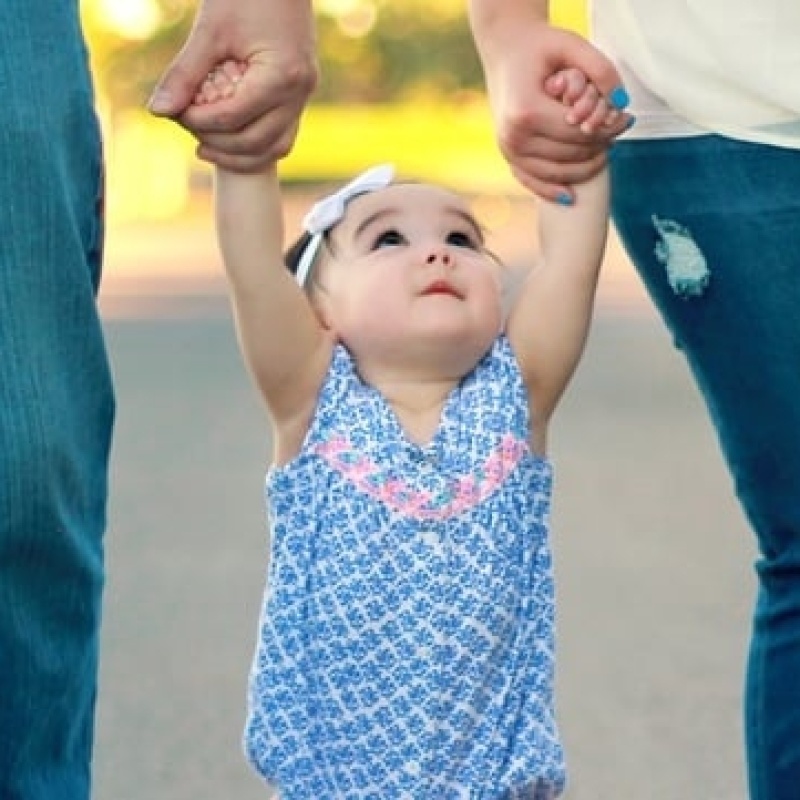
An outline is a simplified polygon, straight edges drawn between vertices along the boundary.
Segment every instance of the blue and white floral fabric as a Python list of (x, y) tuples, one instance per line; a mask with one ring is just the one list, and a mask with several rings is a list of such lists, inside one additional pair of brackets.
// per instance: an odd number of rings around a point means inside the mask
[(564, 783), (564, 761), (553, 713), (554, 593), (548, 534), (552, 478), (551, 463), (530, 452), (527, 394), (509, 341), (501, 336), (473, 372), (450, 393), (433, 439), (425, 447), (411, 443), (382, 394), (361, 381), (346, 349), (337, 347), (303, 451), (290, 464), (271, 470), (266, 483), (272, 530), (270, 567), (250, 683), (245, 743), (248, 756), (259, 772), (279, 789), (281, 800), (542, 800), (559, 795)]

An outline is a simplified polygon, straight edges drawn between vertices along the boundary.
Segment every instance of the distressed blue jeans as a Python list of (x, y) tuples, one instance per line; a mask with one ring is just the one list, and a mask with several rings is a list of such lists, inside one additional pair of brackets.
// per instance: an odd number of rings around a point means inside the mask
[(75, 0), (4, 0), (0, 5), (0, 797), (4, 800), (87, 800), (89, 793), (103, 564), (107, 466), (113, 411), (110, 377), (95, 301), (102, 248), (102, 155), (86, 55)]
[[(750, 793), (753, 800), (796, 800), (800, 795), (800, 151), (733, 141), (715, 135), (680, 139), (621, 142), (612, 151), (612, 206), (614, 223), (653, 300), (686, 360), (707, 406), (740, 501), (759, 543), (758, 587), (746, 681), (745, 726)], [(707, 273), (698, 268), (698, 253)]]

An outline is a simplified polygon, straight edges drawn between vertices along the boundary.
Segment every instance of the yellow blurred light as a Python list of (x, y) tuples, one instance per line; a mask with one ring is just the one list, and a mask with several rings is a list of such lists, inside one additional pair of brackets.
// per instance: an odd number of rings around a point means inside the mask
[(554, 24), (574, 30), (585, 35), (588, 30), (588, 5), (587, 0), (551, 0), (549, 9), (550, 11), (550, 19)]
[(315, 5), (318, 11), (328, 16), (336, 18), (350, 14), (360, 9), (364, 4), (364, 0), (319, 0)]
[(369, 34), (377, 20), (377, 12), (374, 6), (370, 5), (364, 5), (338, 18), (337, 22), (342, 33), (351, 38), (361, 38)]
[(111, 29), (127, 38), (139, 40), (144, 40), (154, 34), (161, 21), (161, 12), (156, 0), (100, 0), (99, 11), (106, 23)]
[(188, 207), (190, 190), (189, 177), (193, 168), (197, 163), (194, 153), (194, 142), (186, 133), (175, 126), (154, 122), (148, 113), (140, 109), (133, 108), (117, 113), (115, 120), (114, 136), (107, 138), (106, 156), (109, 184), (107, 216), (112, 223), (122, 223), (140, 220), (154, 220), (169, 219), (178, 215)]
[(336, 20), (338, 27), (343, 34), (351, 38), (361, 38), (369, 34), (377, 21), (378, 13), (375, 3), (370, 0), (318, 0), (316, 7), (318, 11)]

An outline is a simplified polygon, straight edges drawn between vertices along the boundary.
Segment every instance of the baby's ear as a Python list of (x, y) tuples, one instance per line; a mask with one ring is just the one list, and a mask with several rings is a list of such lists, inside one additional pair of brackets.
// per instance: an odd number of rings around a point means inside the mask
[(310, 287), (309, 298), (312, 308), (316, 315), (322, 328), (327, 331), (334, 331), (333, 317), (327, 298), (314, 287)]

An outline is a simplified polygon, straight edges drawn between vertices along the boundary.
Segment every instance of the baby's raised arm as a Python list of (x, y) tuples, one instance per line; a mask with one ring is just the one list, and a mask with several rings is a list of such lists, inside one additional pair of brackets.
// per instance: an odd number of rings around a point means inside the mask
[[(312, 406), (329, 358), (330, 346), (306, 295), (283, 263), (284, 238), (283, 211), (276, 165), (272, 164), (257, 173), (238, 173), (219, 168), (215, 168), (215, 211), (218, 240), (229, 284), (240, 346), (245, 360), (277, 426), (290, 423)], [(247, 80), (246, 70), (232, 67), (230, 61), (210, 75), (194, 102), (213, 103), (215, 99), (235, 90), (238, 82)]]
[[(546, 424), (575, 370), (583, 351), (591, 319), (600, 267), (604, 253), (608, 226), (608, 169), (603, 169), (598, 175), (575, 187), (575, 203), (562, 205), (545, 201), (537, 202), (540, 246), (540, 258), (521, 288), (510, 313), (507, 330), (527, 383), (534, 420)], [(560, 86), (565, 93), (571, 88), (577, 92), (566, 105), (578, 107), (586, 118), (602, 121), (602, 113), (615, 114), (589, 84), (582, 83), (567, 71)]]

